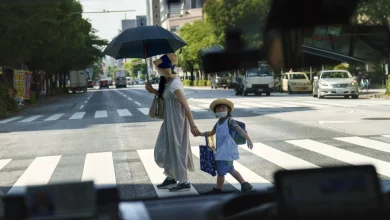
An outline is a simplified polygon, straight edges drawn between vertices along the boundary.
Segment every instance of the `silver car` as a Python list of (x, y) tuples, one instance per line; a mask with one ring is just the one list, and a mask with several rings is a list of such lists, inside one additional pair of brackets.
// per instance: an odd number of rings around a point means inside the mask
[(344, 96), (344, 98), (349, 98), (349, 96), (355, 99), (359, 98), (359, 93), (358, 84), (355, 79), (348, 71), (344, 70), (328, 70), (320, 72), (319, 76), (314, 77), (313, 88), (313, 97), (323, 98), (326, 96)]

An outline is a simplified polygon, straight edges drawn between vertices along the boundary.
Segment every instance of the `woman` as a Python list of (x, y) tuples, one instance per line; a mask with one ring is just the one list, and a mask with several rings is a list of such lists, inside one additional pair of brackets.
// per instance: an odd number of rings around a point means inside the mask
[(189, 191), (191, 187), (188, 177), (187, 170), (194, 171), (193, 159), (191, 149), (189, 131), (195, 136), (199, 136), (200, 132), (195, 125), (190, 108), (189, 108), (182, 83), (180, 79), (174, 71), (175, 66), (177, 59), (175, 54), (166, 54), (159, 59), (152, 62), (157, 66), (161, 76), (158, 91), (152, 87), (150, 83), (146, 83), (145, 87), (147, 91), (155, 95), (163, 98), (164, 102), (164, 120), (159, 132), (154, 151), (155, 161), (159, 167), (164, 168), (164, 173), (167, 178), (160, 184), (156, 186), (160, 189), (167, 189), (171, 192)]

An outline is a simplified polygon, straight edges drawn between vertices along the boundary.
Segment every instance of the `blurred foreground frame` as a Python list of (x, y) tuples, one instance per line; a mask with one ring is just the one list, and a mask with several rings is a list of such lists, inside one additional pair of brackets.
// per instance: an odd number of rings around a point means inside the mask
[(273, 0), (264, 33), (263, 48), (248, 49), (240, 42), (238, 30), (226, 30), (227, 43), (224, 49), (211, 49), (202, 51), (201, 56), (204, 72), (216, 72), (249, 68), (258, 66), (259, 61), (267, 61), (277, 73), (283, 69), (295, 69), (312, 66), (317, 66), (347, 62), (354, 65), (362, 65), (368, 62), (377, 61), (389, 56), (389, 31), (384, 27), (372, 25), (351, 25), (351, 18), (355, 13), (358, 3), (363, 0)]

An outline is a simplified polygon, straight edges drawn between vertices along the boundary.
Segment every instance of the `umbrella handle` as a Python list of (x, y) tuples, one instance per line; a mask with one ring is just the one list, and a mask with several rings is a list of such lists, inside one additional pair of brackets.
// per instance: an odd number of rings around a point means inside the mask
[(144, 53), (144, 57), (146, 66), (146, 82), (149, 83), (148, 67), (147, 56), (146, 42), (147, 41), (143, 40)]

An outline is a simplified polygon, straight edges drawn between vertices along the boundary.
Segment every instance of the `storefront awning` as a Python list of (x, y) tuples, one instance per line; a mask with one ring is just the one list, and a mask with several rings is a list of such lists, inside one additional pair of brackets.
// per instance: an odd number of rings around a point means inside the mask
[(304, 59), (306, 64), (315, 65), (322, 65), (325, 59), (327, 64), (332, 63), (337, 63), (346, 62), (352, 64), (364, 64), (367, 62), (364, 60), (360, 59), (342, 54), (329, 51), (317, 48), (304, 45), (302, 45), (302, 52), (305, 54)]

